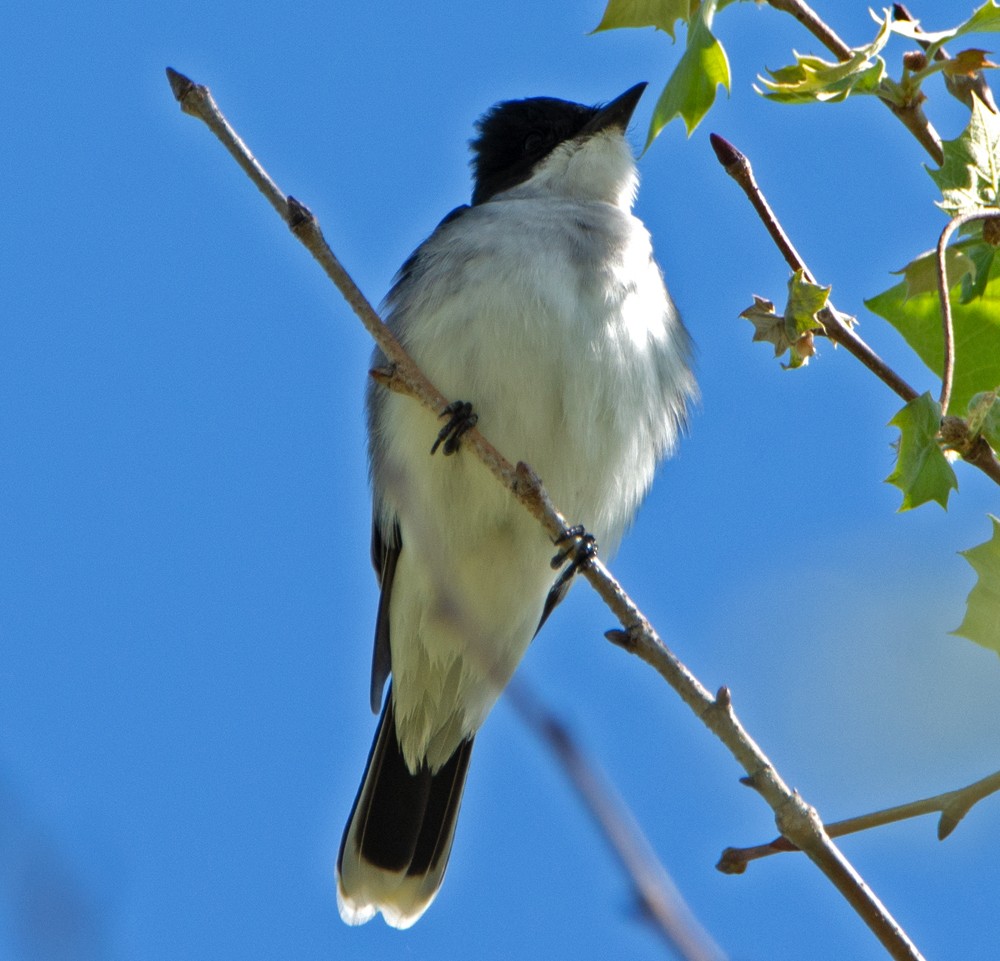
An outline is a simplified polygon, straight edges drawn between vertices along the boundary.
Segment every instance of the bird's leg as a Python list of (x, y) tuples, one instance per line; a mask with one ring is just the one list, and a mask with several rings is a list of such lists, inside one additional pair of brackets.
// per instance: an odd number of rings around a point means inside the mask
[(582, 525), (575, 525), (564, 530), (555, 543), (562, 548), (552, 559), (551, 565), (554, 570), (558, 570), (567, 560), (569, 561), (552, 590), (558, 590), (568, 583), (576, 573), (586, 567), (597, 554), (598, 545), (594, 536), (587, 532)]
[(450, 455), (459, 449), (460, 442), (462, 435), (475, 426), (478, 421), (478, 415), (473, 412), (471, 403), (463, 401), (453, 401), (440, 413), (440, 418), (449, 417), (449, 421), (439, 432), (431, 450), (432, 455), (436, 452), (439, 446), (443, 445), (443, 455)]

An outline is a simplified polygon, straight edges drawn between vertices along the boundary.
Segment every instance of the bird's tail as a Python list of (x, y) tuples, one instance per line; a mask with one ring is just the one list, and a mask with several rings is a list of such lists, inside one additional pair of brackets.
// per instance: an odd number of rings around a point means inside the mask
[(473, 742), (471, 738), (462, 742), (446, 763), (434, 774), (424, 763), (415, 775), (409, 770), (398, 742), (390, 692), (380, 720), (362, 782), (342, 840), (337, 865), (338, 906), (344, 922), (355, 925), (365, 923), (381, 910), (387, 924), (400, 929), (411, 927), (431, 904), (442, 882), (447, 866)]

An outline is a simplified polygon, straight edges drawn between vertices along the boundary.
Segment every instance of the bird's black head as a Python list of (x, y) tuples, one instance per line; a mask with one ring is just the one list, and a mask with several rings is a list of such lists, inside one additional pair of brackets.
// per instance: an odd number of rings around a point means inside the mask
[(473, 204), (478, 204), (529, 179), (537, 165), (558, 145), (567, 141), (590, 136), (607, 129), (625, 130), (646, 84), (641, 82), (608, 104), (591, 106), (558, 99), (541, 97), (500, 103), (491, 108), (476, 124), (478, 136), (472, 140), (474, 181)]

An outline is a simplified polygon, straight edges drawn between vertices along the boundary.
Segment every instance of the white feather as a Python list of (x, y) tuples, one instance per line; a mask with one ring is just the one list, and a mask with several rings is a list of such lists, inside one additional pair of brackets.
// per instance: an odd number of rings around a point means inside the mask
[[(647, 230), (629, 213), (638, 181), (631, 153), (619, 131), (558, 146), (528, 181), (470, 210), (437, 231), (418, 252), (411, 281), (399, 285), (391, 302), (390, 322), (419, 366), (448, 398), (472, 401), (483, 432), (510, 461), (524, 460), (536, 470), (560, 511), (595, 535), (604, 557), (613, 552), (652, 480), (657, 460), (671, 449), (695, 386), (687, 366), (688, 342), (655, 263)], [(548, 563), (555, 549), (539, 526), (470, 453), (428, 456), (440, 422), (407, 397), (375, 396), (373, 475), (383, 530), (399, 522), (403, 545), (394, 581), (390, 621), (394, 703), (400, 744), (412, 771), (424, 760), (436, 770), (482, 723), (529, 645), (555, 577)]]

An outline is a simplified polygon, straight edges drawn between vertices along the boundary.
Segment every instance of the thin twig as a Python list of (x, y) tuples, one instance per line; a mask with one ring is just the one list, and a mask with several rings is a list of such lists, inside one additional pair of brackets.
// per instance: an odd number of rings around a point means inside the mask
[(808, 5), (800, 0), (768, 0), (770, 6), (776, 10), (790, 14), (811, 33), (841, 61), (851, 60), (852, 52), (850, 46), (843, 41)]
[(940, 397), (941, 417), (947, 416), (953, 386), (955, 345), (954, 331), (947, 276), (947, 244), (955, 230), (970, 222), (996, 217), (995, 212), (980, 211), (956, 216), (951, 219), (940, 235), (936, 250), (937, 254), (937, 276), (942, 324), (943, 346), (942, 383)]
[[(790, 14), (808, 30), (841, 61), (850, 60), (853, 50), (802, 0), (767, 0), (770, 6), (777, 10)], [(879, 98), (907, 128), (939, 166), (943, 160), (943, 152), (940, 137), (924, 113), (919, 100), (903, 105), (895, 103), (884, 97)]]
[[(812, 284), (817, 282), (805, 262), (790, 241), (756, 181), (748, 158), (733, 145), (720, 136), (711, 133), (710, 140), (717, 157), (727, 173), (733, 178), (745, 193), (785, 260), (793, 271), (801, 270), (805, 279)], [(830, 303), (818, 315), (824, 326), (821, 332), (831, 340), (843, 346), (908, 403), (919, 395), (917, 391), (884, 362), (844, 321), (841, 314)]]
[[(710, 139), (719, 162), (745, 193), (788, 265), (794, 270), (801, 270), (806, 280), (815, 284), (815, 278), (789, 239), (758, 185), (747, 157), (733, 145), (717, 134), (711, 134)], [(820, 332), (852, 354), (907, 403), (919, 396), (918, 392), (873, 351), (844, 320), (844, 316), (829, 303), (816, 315), (823, 326)], [(981, 438), (970, 439), (967, 430), (963, 432), (959, 424), (950, 423), (956, 419), (944, 417), (942, 424), (942, 439), (968, 463), (979, 469), (1000, 485), (1000, 463), (987, 443)]]
[[(750, 781), (775, 813), (777, 828), (817, 864), (896, 961), (922, 961), (922, 956), (902, 929), (828, 837), (815, 810), (787, 786), (766, 756), (745, 730), (734, 713), (728, 689), (722, 688), (715, 698), (662, 642), (653, 627), (599, 559), (595, 557), (580, 571), (626, 629), (608, 632), (608, 638), (652, 665), (711, 730), (717, 735), (747, 772)], [(474, 429), (463, 436), (464, 449), (472, 450), (556, 540), (562, 538), (568, 525), (552, 504), (536, 475), (524, 463), (513, 467)], [(386, 386), (418, 398), (437, 414), (443, 409), (443, 396), (425, 379), (389, 332), (379, 324), (372, 333), (394, 366), (379, 378)], [(172, 86), (185, 111), (204, 120), (233, 154), (243, 147), (227, 123), (207, 120), (203, 112), (219, 113), (208, 91), (174, 71), (167, 72)], [(333, 277), (329, 264), (343, 270), (326, 246), (314, 218), (309, 214), (299, 226), (285, 218), (295, 233)], [(367, 328), (369, 313), (377, 317), (371, 307), (364, 307), (362, 319)], [(255, 177), (254, 164), (240, 163), (249, 176)], [(347, 289), (362, 296), (352, 282)]]
[(551, 712), (529, 688), (523, 678), (518, 675), (507, 688), (506, 698), (525, 723), (553, 754), (571, 781), (632, 882), (642, 916), (652, 921), (669, 946), (686, 961), (724, 961), (725, 955), (697, 921), (625, 803), (594, 762), (586, 757), (565, 725)]
[[(1000, 790), (1000, 771), (965, 787), (879, 811), (827, 824), (826, 829), (830, 837), (838, 837), (933, 813), (940, 813), (937, 832), (939, 841), (945, 839), (975, 804)], [(775, 854), (798, 850), (786, 838), (779, 837), (766, 844), (743, 848), (728, 848), (723, 852), (716, 869), (728, 874), (740, 874), (745, 872), (748, 862)]]

